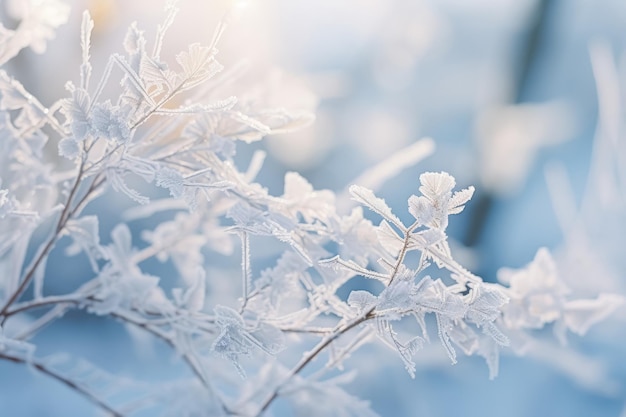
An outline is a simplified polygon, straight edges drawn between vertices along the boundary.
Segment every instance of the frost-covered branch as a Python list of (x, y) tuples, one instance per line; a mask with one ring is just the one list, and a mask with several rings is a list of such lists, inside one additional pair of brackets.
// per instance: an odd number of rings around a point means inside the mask
[[(0, 359), (29, 365), (72, 388), (115, 417), (123, 415), (88, 387), (32, 358), (41, 341), (37, 334), (72, 309), (123, 323), (133, 339), (163, 340), (182, 361), (188, 377), (170, 384), (176, 394), (158, 405), (157, 414), (181, 416), (259, 416), (269, 411), (279, 396), (297, 407), (321, 407), (310, 399), (320, 395), (343, 415), (374, 416), (368, 404), (347, 394), (339, 385), (351, 379), (353, 372), (328, 377), (366, 343), (380, 342), (394, 352), (412, 378), (419, 372), (414, 359), (435, 332), (451, 363), (457, 363), (459, 354), (484, 356), (492, 378), (497, 374), (500, 349), (524, 350), (523, 341), (533, 337), (532, 331), (552, 324), (559, 339), (565, 341), (567, 330), (581, 335), (621, 305), (623, 298), (607, 293), (588, 299), (572, 298), (548, 250), (540, 250), (532, 262), (519, 270), (501, 270), (499, 283), (487, 283), (462, 265), (448, 242), (449, 216), (461, 213), (474, 194), (474, 187), (456, 190), (456, 180), (447, 172), (424, 172), (416, 185), (406, 190), (408, 222), (376, 194), (396, 173), (433, 152), (432, 140), (418, 141), (358, 178), (365, 183), (349, 186), (350, 204), (330, 190), (316, 190), (300, 173), (286, 172), (282, 194), (274, 195), (255, 178), (262, 168), (264, 152), (254, 153), (246, 167), (236, 156), (238, 148), (272, 134), (288, 132), (307, 125), (314, 117), (306, 110), (269, 106), (271, 92), (256, 85), (233, 83), (237, 71), (221, 75), (217, 46), (227, 24), (220, 22), (210, 43), (192, 43), (169, 63), (162, 53), (165, 34), (178, 10), (171, 1), (152, 45), (135, 23), (128, 29), (121, 53), (112, 53), (94, 89), (90, 86), (93, 20), (86, 11), (81, 24), (79, 81), (66, 83), (66, 96), (47, 109), (14, 78), (0, 70), (0, 248)], [(53, 289), (65, 277), (47, 264), (56, 255), (69, 269), (78, 255), (89, 261), (77, 289), (61, 295)], [(114, 219), (118, 222), (105, 231), (102, 208), (94, 203), (116, 194), (137, 204)], [(10, 58), (24, 45), (15, 33), (0, 30), (0, 62)], [(357, 288), (358, 277), (373, 279), (372, 286)], [(364, 208), (380, 218), (376, 224), (366, 217)], [(222, 92), (236, 84), (236, 95)], [(48, 159), (46, 153), (56, 149), (58, 154)], [(58, 22), (42, 21), (46, 29)], [(153, 391), (144, 398), (159, 398)], [(319, 357), (329, 356), (321, 366)]]

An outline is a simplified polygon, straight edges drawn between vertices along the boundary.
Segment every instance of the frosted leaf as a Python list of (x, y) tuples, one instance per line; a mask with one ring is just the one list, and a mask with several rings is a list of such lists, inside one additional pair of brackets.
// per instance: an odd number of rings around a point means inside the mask
[(360, 313), (364, 312), (376, 304), (377, 300), (377, 297), (367, 291), (361, 290), (355, 290), (350, 293), (347, 301), (350, 306), (355, 309)]
[(285, 178), (284, 193), (282, 197), (290, 199), (296, 199), (305, 197), (309, 194), (315, 192), (312, 186), (306, 179), (296, 172), (289, 172), (285, 174)]
[(389, 207), (383, 199), (376, 197), (372, 191), (364, 187), (353, 185), (348, 189), (354, 200), (364, 205), (388, 221), (392, 223), (401, 230), (404, 230), (405, 228), (401, 221), (394, 215)]
[(164, 188), (168, 188), (172, 197), (176, 198), (180, 198), (183, 196), (184, 188), (184, 179), (182, 175), (176, 170), (166, 167), (162, 167), (157, 170), (156, 176), (156, 185)]
[(410, 286), (404, 288), (412, 295), (414, 295), (416, 291), (416, 287), (417, 287), (414, 283), (415, 278), (418, 274), (418, 270), (414, 270), (406, 267), (405, 265), (401, 264), (397, 269), (395, 275), (395, 280), (402, 281), (410, 283)]
[(499, 345), (502, 346), (509, 346), (510, 342), (509, 338), (504, 334), (502, 332), (494, 322), (489, 322), (484, 324), (483, 328), (483, 332)]
[(188, 52), (183, 52), (179, 53), (176, 59), (183, 69), (186, 76), (193, 76), (199, 72), (206, 71), (206, 67), (208, 64), (209, 59), (213, 57), (214, 51), (207, 47), (204, 47), (197, 43), (195, 43), (191, 45), (190, 44)]
[(228, 210), (227, 216), (231, 218), (237, 226), (243, 227), (247, 230), (251, 229), (261, 234), (271, 234), (270, 228), (264, 223), (265, 217), (264, 213), (260, 210), (255, 208), (244, 202), (239, 202)]
[(251, 233), (259, 235), (272, 236), (281, 241), (287, 243), (311, 265), (313, 260), (307, 255), (306, 242), (305, 238), (294, 230), (295, 225), (294, 221), (281, 213), (276, 211), (270, 212), (265, 212), (250, 205), (242, 201), (236, 204), (228, 210), (227, 216), (233, 219), (237, 227)]
[(208, 147), (209, 150), (226, 158), (232, 158), (235, 154), (236, 148), (232, 139), (228, 137), (221, 135), (216, 132), (218, 122), (216, 115), (206, 114), (200, 114), (196, 117), (194, 117), (192, 121), (186, 125), (183, 131), (183, 137), (188, 137), (192, 139), (196, 142)]
[(382, 220), (380, 224), (377, 229), (377, 233), (378, 239), (381, 245), (391, 254), (395, 256), (399, 253), (404, 243), (404, 239), (401, 238), (397, 233), (389, 224), (386, 220)]
[(152, 58), (144, 54), (142, 54), (140, 65), (139, 72), (148, 85), (149, 85), (154, 89), (149, 92), (154, 96), (163, 91), (163, 85), (167, 86), (168, 89), (172, 88), (174, 81), (175, 83), (174, 76), (168, 69), (167, 65)]
[(260, 323), (254, 328), (246, 329), (244, 319), (234, 310), (228, 307), (217, 305), (214, 310), (216, 317), (216, 323), (220, 329), (220, 333), (213, 343), (212, 350), (222, 356), (230, 360), (237, 370), (240, 375), (245, 378), (245, 372), (239, 362), (239, 356), (249, 356), (255, 347), (269, 354), (274, 354), (280, 351), (283, 347), (283, 337), (281, 332), (277, 329), (265, 323)]
[(442, 314), (436, 314), (436, 319), (438, 330), (438, 335), (442, 344), (444, 347), (452, 363), (454, 364), (457, 362), (456, 357), (456, 352), (451, 343), (450, 337), (450, 333), (453, 327), (452, 321), (446, 317)]
[(598, 322), (603, 320), (624, 304), (624, 298), (614, 294), (601, 294), (595, 299), (584, 299), (568, 301), (564, 306), (563, 319), (567, 328), (579, 335), (584, 335), (590, 327)]
[(447, 330), (448, 335), (455, 345), (459, 347), (466, 355), (472, 355), (479, 349), (479, 338), (475, 331), (462, 320), (456, 322), (454, 326), (450, 326)]
[(494, 323), (501, 315), (502, 306), (508, 303), (509, 299), (499, 288), (494, 285), (484, 284), (479, 284), (470, 289), (469, 293), (466, 297), (468, 301), (468, 309), (466, 315), (466, 319), (483, 328), (483, 332), (500, 345), (505, 346), (509, 344), (509, 340)]
[[(115, 63), (124, 73), (124, 77), (120, 84), (125, 88), (125, 92), (120, 101), (128, 106), (135, 108), (139, 112), (143, 111), (150, 112), (144, 107), (149, 106), (155, 109), (157, 106), (153, 98), (150, 94), (151, 85), (146, 84), (147, 80), (143, 80), (139, 73), (141, 65), (141, 59), (144, 54), (138, 53), (129, 57), (130, 63), (123, 56), (116, 54), (111, 55), (110, 62)], [(145, 117), (139, 120), (146, 121)]]
[(146, 41), (142, 31), (138, 29), (134, 21), (130, 26), (126, 34), (124, 41), (124, 47), (127, 53), (128, 62), (119, 55), (115, 57), (125, 74), (121, 84), (127, 88), (126, 94), (133, 95), (134, 100), (141, 101), (142, 97), (148, 92), (142, 89), (150, 83), (147, 77), (142, 77), (141, 70), (143, 61), (146, 57), (145, 49)]
[(556, 336), (564, 343), (566, 328), (582, 336), (593, 324), (604, 319), (623, 303), (623, 297), (607, 294), (602, 294), (596, 299), (567, 300), (569, 291), (561, 279), (555, 263), (547, 249), (542, 248), (537, 253), (533, 261), (523, 268), (516, 270), (504, 269), (499, 272), (498, 278), (502, 281), (510, 283), (510, 303), (503, 307), (503, 320), (507, 327), (512, 329), (541, 328), (547, 323), (555, 323), (554, 328)]
[(100, 136), (118, 143), (126, 143), (130, 137), (130, 130), (127, 123), (128, 117), (119, 106), (112, 106), (110, 102), (106, 101), (107, 102), (94, 104), (91, 115), (92, 119), (92, 128), (95, 135)]
[(509, 302), (509, 299), (497, 286), (486, 284), (481, 285), (477, 285), (470, 289), (468, 296), (468, 310), (466, 314), (467, 318), (477, 324), (482, 325), (494, 321), (501, 316), (501, 307)]
[(467, 188), (454, 193), (448, 204), (448, 214), (457, 214), (463, 211), (464, 207), (464, 204), (468, 202), (472, 197), (475, 190), (473, 186)]
[(420, 181), (421, 185), (418, 190), (429, 200), (433, 202), (449, 199), (450, 194), (455, 185), (455, 180), (452, 176), (445, 172), (433, 173), (435, 172), (427, 172), (420, 175)]
[(377, 310), (385, 312), (386, 311), (392, 312), (397, 311), (401, 312), (413, 309), (414, 305), (414, 301), (411, 295), (413, 288), (413, 283), (409, 281), (398, 279), (396, 279), (387, 287), (383, 291), (380, 295)]
[(285, 251), (276, 263), (274, 268), (263, 270), (259, 278), (254, 281), (254, 288), (261, 293), (264, 317), (266, 317), (282, 311), (292, 311), (295, 309), (302, 308), (306, 299), (306, 292), (302, 286), (301, 281), (310, 281), (310, 277), (306, 270), (308, 266), (301, 257), (292, 251)]
[(425, 225), (429, 224), (432, 220), (434, 216), (434, 211), (432, 206), (426, 198), (422, 196), (417, 196), (413, 195), (408, 199), (409, 211), (412, 216), (418, 221), (420, 225)]
[(187, 52), (181, 52), (176, 56), (176, 60), (183, 69), (183, 75), (181, 81), (183, 88), (187, 89), (199, 84), (215, 75), (223, 69), (222, 65), (217, 62), (214, 57), (215, 51), (207, 47), (206, 48), (196, 43), (189, 45)]
[(143, 35), (143, 31), (139, 30), (135, 21), (129, 27), (126, 33), (123, 43), (124, 48), (126, 52), (130, 55), (136, 54), (144, 51), (146, 41)]
[(244, 327), (244, 321), (240, 314), (231, 308), (226, 306), (217, 305), (214, 310), (216, 317), (216, 323), (220, 326), (229, 326)]
[(223, 136), (232, 137), (232, 138), (242, 140), (247, 143), (251, 143), (259, 140), (271, 133), (271, 128), (254, 118), (237, 111), (232, 111), (225, 114), (237, 124), (231, 128), (236, 128), (235, 131), (220, 130), (218, 133)]
[(412, 358), (417, 352), (423, 348), (424, 342), (424, 338), (417, 336), (411, 339), (405, 344), (399, 345), (397, 349), (404, 364), (405, 368), (413, 380), (415, 377), (415, 370), (416, 372), (415, 363)]
[(366, 265), (369, 259), (376, 259), (387, 254), (383, 249), (378, 237), (378, 228), (373, 225), (369, 220), (363, 218), (363, 208), (359, 206), (354, 208), (348, 216), (340, 216), (332, 215), (328, 217), (327, 222), (332, 234), (331, 239), (340, 244), (339, 253), (343, 258), (353, 260), (360, 265)]
[(458, 213), (463, 210), (463, 204), (469, 200), (473, 193), (473, 186), (452, 195), (452, 190), (455, 185), (455, 181), (452, 176), (444, 172), (437, 173), (431, 172), (420, 174), (421, 185), (419, 189), (423, 196), (411, 196), (409, 199), (409, 210), (413, 216), (417, 219), (420, 224), (433, 228), (445, 230), (448, 224), (448, 215)]
[(523, 268), (517, 270), (504, 268), (498, 271), (498, 280), (505, 284), (509, 284), (511, 289), (516, 295), (522, 297), (526, 294), (536, 292), (541, 289), (554, 291), (560, 295), (564, 295), (568, 293), (568, 289), (558, 276), (557, 267), (548, 249), (544, 248), (540, 248), (531, 262)]
[(71, 83), (67, 83), (67, 88), (72, 94), (72, 99), (66, 99), (63, 103), (62, 110), (68, 120), (73, 137), (78, 141), (84, 140), (91, 130), (91, 122), (89, 113), (90, 99), (87, 91), (81, 88), (75, 88)]
[(73, 137), (66, 137), (59, 141), (58, 148), (59, 155), (68, 159), (73, 160), (80, 156), (81, 152), (81, 148), (78, 141)]
[[(425, 229), (427, 230), (422, 230), (416, 233), (412, 233), (409, 248), (410, 250), (417, 249), (421, 251), (427, 251), (429, 247), (434, 246), (440, 244), (445, 244), (447, 238), (446, 233), (439, 229)], [(438, 259), (434, 259), (438, 262), (441, 261)]]
[(275, 226), (270, 228), (270, 234), (280, 241), (289, 244), (294, 250), (297, 253), (307, 262), (309, 266), (313, 266), (313, 259), (309, 255), (306, 247), (306, 243), (304, 238), (295, 231), (288, 231), (279, 226)]
[(436, 245), (440, 243), (445, 243), (447, 238), (446, 234), (442, 231), (437, 229), (428, 229), (411, 236), (420, 236), (423, 240), (425, 247)]
[(511, 299), (510, 303), (503, 307), (503, 318), (508, 327), (542, 328), (545, 323), (553, 322), (561, 318), (563, 307), (566, 301), (566, 295), (569, 291), (559, 277), (556, 265), (547, 249), (542, 248), (537, 253), (533, 261), (523, 268), (517, 270), (503, 269), (498, 272), (498, 279), (511, 284), (508, 293)]
[(431, 312), (439, 313), (456, 319), (464, 317), (467, 310), (467, 306), (464, 301), (462, 296), (451, 292), (440, 279), (434, 281), (429, 278), (425, 278), (413, 289), (413, 296), (418, 306), (422, 307)]
[(315, 191), (309, 182), (299, 174), (295, 172), (289, 172), (285, 174), (285, 180), (284, 193), (282, 197), (286, 202), (286, 208), (291, 215), (296, 219), (298, 213), (301, 214), (306, 222), (311, 223), (318, 219), (324, 221), (330, 216), (334, 215), (334, 202), (335, 198), (334, 193), (328, 190)]

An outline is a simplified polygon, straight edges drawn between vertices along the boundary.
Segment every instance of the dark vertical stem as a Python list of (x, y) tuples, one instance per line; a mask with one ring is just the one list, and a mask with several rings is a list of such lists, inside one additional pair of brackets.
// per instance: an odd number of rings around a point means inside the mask
[[(530, 20), (528, 33), (520, 48), (521, 53), (515, 66), (516, 72), (510, 99), (511, 103), (523, 103), (527, 98), (530, 75), (536, 65), (539, 52), (543, 43), (548, 22), (549, 13), (556, 0), (538, 0)], [(479, 246), (489, 218), (497, 201), (496, 196), (488, 191), (479, 194), (472, 205), (473, 209), (469, 226), (462, 241), (467, 247)]]
[(484, 191), (478, 195), (472, 203), (473, 209), (471, 213), (471, 218), (463, 240), (463, 244), (468, 247), (478, 246), (479, 244), (489, 216), (494, 205), (494, 198), (491, 192)]
[(545, 38), (545, 34), (548, 23), (548, 18), (550, 13), (550, 9), (556, 1), (554, 0), (539, 0), (533, 13), (529, 27), (529, 31), (521, 50), (517, 67), (518, 68), (512, 96), (512, 102), (517, 103), (525, 102), (526, 95), (529, 85), (529, 77), (531, 72), (536, 64), (538, 54), (541, 48), (542, 42)]

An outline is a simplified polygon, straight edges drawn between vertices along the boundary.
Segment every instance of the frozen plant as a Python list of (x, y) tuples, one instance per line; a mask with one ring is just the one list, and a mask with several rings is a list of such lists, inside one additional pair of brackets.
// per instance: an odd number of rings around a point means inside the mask
[[(80, 38), (82, 57), (78, 83), (67, 82), (68, 96), (46, 107), (5, 70), (0, 71), (1, 150), (0, 155), (0, 359), (23, 364), (74, 389), (110, 415), (215, 416), (267, 416), (278, 398), (285, 399), (297, 415), (375, 416), (368, 403), (349, 394), (341, 387), (355, 375), (340, 372), (347, 358), (366, 343), (377, 340), (389, 346), (412, 377), (416, 372), (414, 357), (435, 332), (453, 364), (459, 353), (484, 356), (492, 378), (497, 374), (499, 349), (509, 346), (520, 353), (533, 330), (554, 323), (561, 338), (567, 329), (581, 334), (605, 316), (622, 300), (606, 295), (591, 300), (571, 300), (548, 251), (543, 248), (526, 268), (502, 273), (503, 284), (486, 283), (456, 262), (447, 242), (448, 215), (461, 213), (475, 190), (471, 187), (455, 192), (455, 178), (444, 172), (426, 172), (419, 177), (418, 193), (407, 198), (412, 222), (405, 225), (386, 203), (365, 186), (353, 185), (348, 191), (359, 206), (346, 213), (338, 211), (334, 192), (314, 189), (299, 173), (286, 173), (283, 195), (273, 196), (255, 180), (264, 155), (257, 153), (241, 172), (234, 160), (238, 142), (248, 143), (309, 124), (313, 117), (306, 112), (264, 107), (255, 95), (222, 96), (233, 76), (217, 60), (217, 45), (227, 23), (220, 23), (209, 45), (192, 44), (169, 64), (161, 57), (162, 41), (178, 10), (172, 2), (150, 48), (141, 30), (132, 24), (124, 41), (124, 54), (112, 54), (100, 80), (91, 83), (90, 38), (94, 23), (86, 11), (83, 16)], [(189, 370), (185, 378), (151, 383), (120, 378), (78, 358), (38, 354), (37, 333), (72, 308), (117, 320), (169, 344)], [(50, 256), (66, 256), (69, 264), (78, 253), (88, 257), (92, 272), (74, 292), (52, 295), (45, 292), (45, 283), (61, 279), (46, 268)], [(110, 188), (138, 203), (110, 233), (110, 243), (102, 244), (98, 215), (83, 212)], [(255, 248), (278, 242), (281, 253), (270, 267), (258, 272), (253, 264)], [(143, 266), (151, 258), (171, 265), (177, 279), (147, 273)], [(218, 282), (231, 283), (240, 281), (240, 299), (209, 292)], [(341, 298), (338, 291), (359, 276), (374, 280), (372, 285)], [(236, 272), (212, 260), (231, 257), (235, 244), (240, 246), (241, 270)], [(153, 228), (141, 231), (141, 244), (129, 226), (136, 219), (148, 219), (161, 215)], [(4, 29), (2, 39), (6, 60), (17, 53), (11, 31)], [(48, 37), (47, 28), (59, 22), (42, 19), (32, 30)], [(116, 100), (103, 98), (106, 87), (119, 82)], [(381, 218), (377, 225), (364, 217), (363, 206)], [(41, 50), (41, 36), (21, 37)], [(71, 241), (64, 254), (53, 251), (63, 239)], [(56, 7), (57, 1), (47, 0), (37, 6)], [(414, 160), (429, 147), (416, 146)], [(47, 156), (46, 149), (56, 149), (60, 158)], [(161, 282), (177, 282), (173, 289)]]

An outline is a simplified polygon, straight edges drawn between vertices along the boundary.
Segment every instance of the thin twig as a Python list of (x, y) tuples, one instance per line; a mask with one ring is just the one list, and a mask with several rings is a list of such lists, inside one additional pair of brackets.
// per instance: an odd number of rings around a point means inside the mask
[(7, 318), (6, 314), (10, 306), (19, 299), (34, 277), (35, 273), (55, 244), (67, 222), (72, 214), (70, 207), (81, 183), (85, 162), (85, 158), (81, 162), (74, 184), (67, 198), (66, 203), (59, 217), (59, 219), (52, 235), (31, 264), (18, 287), (8, 299), (0, 312), (1, 319), (0, 324), (4, 324)]
[(48, 306), (52, 304), (79, 304), (85, 300), (85, 295), (73, 293), (68, 295), (53, 296), (49, 296), (15, 304), (6, 311), (6, 316), (10, 316), (32, 309), (40, 308)]
[(48, 367), (43, 363), (32, 360), (28, 360), (4, 353), (0, 353), (0, 358), (16, 363), (28, 364), (42, 373), (53, 378), (69, 387), (114, 417), (124, 417), (124, 414), (116, 410), (102, 399), (86, 387), (64, 375)]
[(324, 338), (304, 357), (298, 363), (289, 373), (283, 382), (276, 387), (272, 393), (262, 404), (256, 416), (262, 415), (279, 395), (280, 389), (290, 381), (294, 376), (298, 374), (319, 354), (334, 341), (342, 335), (355, 327), (372, 318), (371, 313), (375, 310), (375, 306), (369, 310), (339, 329)]
[[(288, 374), (284, 380), (279, 384), (262, 404), (255, 416), (259, 417), (268, 409), (275, 399), (279, 396), (281, 388), (285, 386), (294, 376), (298, 374), (318, 355), (335, 340), (352, 329), (365, 322), (375, 317), (376, 304), (352, 320), (344, 325), (340, 325), (330, 334), (326, 336), (310, 351), (304, 356)], [(418, 227), (419, 223), (417, 221), (406, 229), (403, 246), (396, 260), (388, 285), (391, 285), (405, 259), (411, 239), (411, 234), (414, 229)]]
[(40, 317), (35, 321), (27, 328), (23, 330), (12, 338), (23, 341), (27, 340), (39, 331), (44, 327), (51, 323), (55, 320), (63, 316), (67, 310), (68, 310), (75, 305), (68, 303), (64, 303), (62, 304), (58, 304), (53, 308)]

